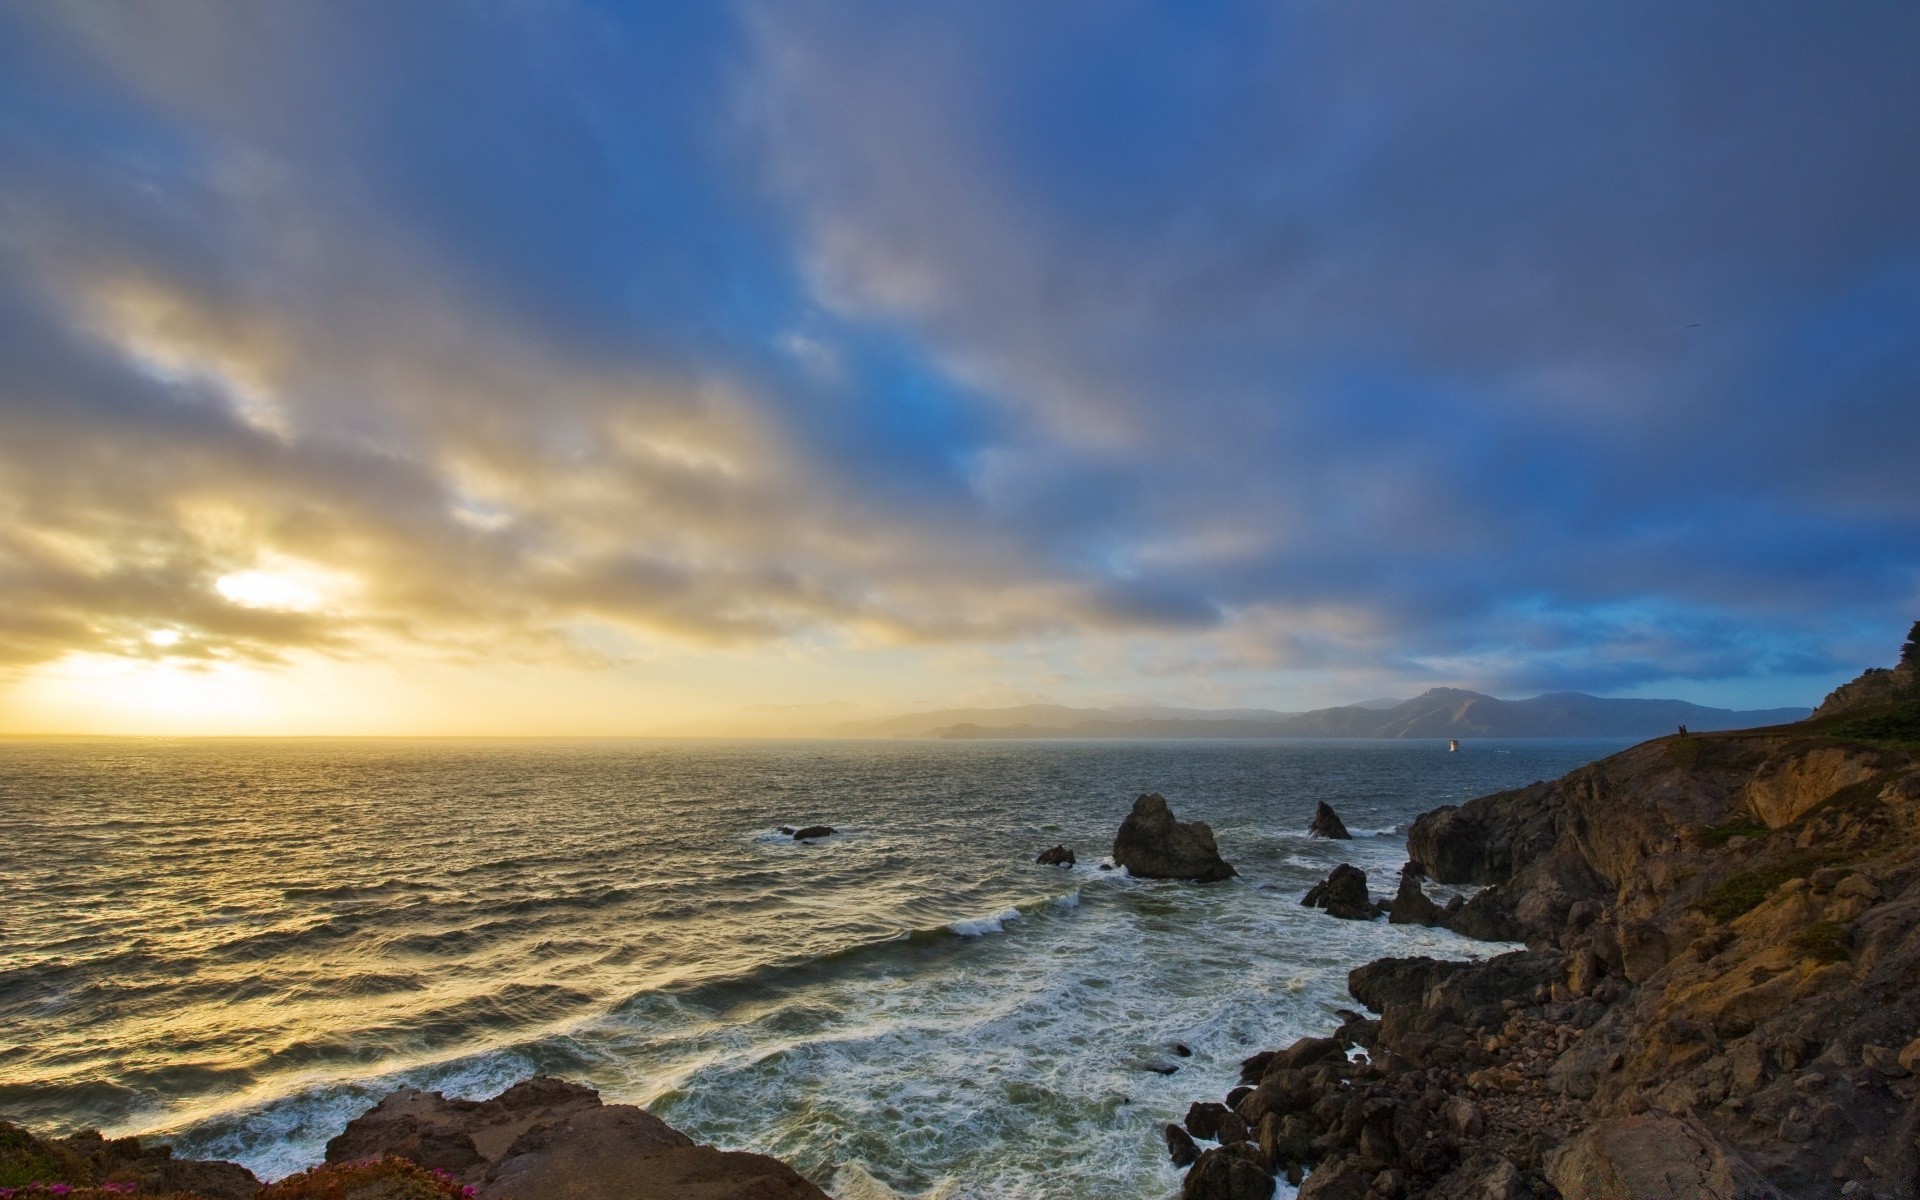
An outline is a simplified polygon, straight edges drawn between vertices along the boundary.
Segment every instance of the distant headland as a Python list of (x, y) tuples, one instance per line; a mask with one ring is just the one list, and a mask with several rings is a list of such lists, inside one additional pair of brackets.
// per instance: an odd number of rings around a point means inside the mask
[(1259, 709), (1093, 708), (1041, 705), (978, 709), (947, 709), (832, 725), (819, 731), (827, 736), (968, 739), (1001, 738), (1422, 738), (1655, 737), (1683, 727), (1704, 732), (1791, 723), (1808, 717), (1810, 708), (1735, 710), (1708, 707), (1671, 699), (1613, 699), (1566, 691), (1513, 701), (1457, 688), (1434, 688), (1410, 700), (1383, 700), (1295, 713)]

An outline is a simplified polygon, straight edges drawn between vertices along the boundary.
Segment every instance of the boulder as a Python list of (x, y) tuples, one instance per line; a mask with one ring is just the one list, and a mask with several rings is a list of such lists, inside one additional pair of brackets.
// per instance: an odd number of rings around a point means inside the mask
[(1258, 1148), (1247, 1142), (1236, 1142), (1204, 1152), (1186, 1175), (1181, 1195), (1183, 1200), (1271, 1200), (1275, 1189), (1272, 1175)]
[(537, 1076), (485, 1101), (456, 1100), (411, 1088), (400, 1088), (346, 1127), (326, 1148), (330, 1165), (393, 1155), (448, 1174), (476, 1190), (481, 1200), (594, 1200), (613, 1195), (640, 1200), (826, 1200), (826, 1194), (774, 1158), (701, 1146), (644, 1110), (630, 1105), (604, 1105), (593, 1088)]
[(826, 1194), (777, 1159), (701, 1146), (643, 1110), (629, 1105), (610, 1105), (573, 1116), (562, 1124), (538, 1127), (521, 1136), (489, 1171), (478, 1192), (482, 1200), (599, 1200), (616, 1195), (631, 1200), (827, 1200)]
[(501, 1157), (520, 1135), (537, 1125), (563, 1123), (574, 1115), (602, 1107), (596, 1090), (549, 1077), (534, 1077), (516, 1084), (489, 1101), (449, 1100), (440, 1094), (404, 1086), (386, 1096), (376, 1106), (349, 1122), (344, 1131), (326, 1143), (325, 1163), (336, 1164), (390, 1156), (404, 1158), (426, 1168), (446, 1171), (465, 1183), (478, 1183), (491, 1163)]
[(1059, 843), (1047, 850), (1042, 852), (1035, 860), (1038, 865), (1072, 867), (1076, 864), (1076, 858), (1074, 852)]
[(1382, 910), (1371, 901), (1365, 871), (1343, 862), (1333, 870), (1326, 879), (1308, 891), (1301, 901), (1304, 906), (1322, 908), (1333, 916), (1344, 919), (1373, 920)]
[(1318, 804), (1316, 813), (1308, 829), (1309, 836), (1314, 837), (1343, 840), (1351, 840), (1351, 835), (1338, 815), (1330, 805), (1323, 801)]
[(1649, 1113), (1603, 1121), (1591, 1126), (1547, 1156), (1544, 1173), (1566, 1200), (1778, 1200), (1783, 1196), (1697, 1120)]
[(1176, 1167), (1185, 1167), (1195, 1163), (1200, 1153), (1193, 1138), (1179, 1125), (1170, 1123), (1165, 1126), (1164, 1135), (1170, 1159)]
[(1389, 921), (1393, 924), (1414, 924), (1428, 927), (1445, 924), (1445, 914), (1423, 891), (1419, 874), (1412, 870), (1402, 870), (1397, 894), (1389, 906)]
[(1117, 834), (1113, 846), (1113, 860), (1138, 878), (1181, 879), (1202, 882), (1221, 881), (1236, 875), (1235, 869), (1220, 856), (1211, 828), (1203, 822), (1177, 822), (1164, 798), (1157, 793), (1139, 796)]
[(813, 825), (800, 828), (792, 834), (793, 838), (798, 841), (804, 841), (833, 835), (836, 831), (833, 827), (825, 825)]

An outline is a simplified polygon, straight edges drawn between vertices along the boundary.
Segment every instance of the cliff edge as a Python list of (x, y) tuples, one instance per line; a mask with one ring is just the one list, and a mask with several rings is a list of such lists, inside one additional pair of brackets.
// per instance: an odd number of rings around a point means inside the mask
[(1187, 1178), (1186, 1197), (1227, 1196), (1200, 1167), (1253, 1152), (1277, 1173), (1306, 1174), (1301, 1200), (1431, 1197), (1914, 1197), (1920, 1194), (1920, 754), (1920, 668), (1910, 639), (1899, 667), (1869, 673), (1836, 691), (1808, 721), (1763, 729), (1659, 738), (1560, 778), (1424, 814), (1409, 833), (1409, 854), (1436, 881), (1483, 887), (1448, 923), (1469, 936), (1525, 943), (1529, 949), (1480, 963), (1388, 958), (1353, 971), (1348, 988), (1377, 1018), (1353, 1014), (1333, 1035), (1248, 1060), (1231, 1102), (1248, 1132), (1246, 1144), (1207, 1151)]

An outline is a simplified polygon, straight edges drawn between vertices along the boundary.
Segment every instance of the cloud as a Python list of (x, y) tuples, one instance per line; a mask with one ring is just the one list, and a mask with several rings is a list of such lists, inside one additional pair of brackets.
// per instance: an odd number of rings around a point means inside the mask
[(1920, 139), (1908, 60), (1920, 17), (1891, 7), (1819, 14), (1775, 4), (1578, 12), (1488, 1), (1439, 13), (1304, 3), (1182, 10), (755, 3), (699, 14), (512, 6), (429, 16), (406, 6), (285, 4), (247, 11), (193, 3), (0, 10), (0, 459), (0, 663), (18, 670), (76, 653), (275, 664), (301, 654), (616, 662), (665, 643), (706, 648), (938, 649), (1005, 674), (979, 688), (1232, 686), (1334, 699), (1421, 682), (1600, 688), (1840, 673), (1920, 601), (1920, 498), (1907, 447), (1920, 442), (1920, 164), (1900, 150)]

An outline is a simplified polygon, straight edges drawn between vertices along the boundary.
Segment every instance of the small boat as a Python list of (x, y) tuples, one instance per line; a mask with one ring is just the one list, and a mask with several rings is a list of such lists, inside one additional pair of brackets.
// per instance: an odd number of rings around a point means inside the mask
[(1458, 751), (1459, 750), (1459, 740), (1456, 738), (1450, 739), (1449, 746), (1449, 752)]

